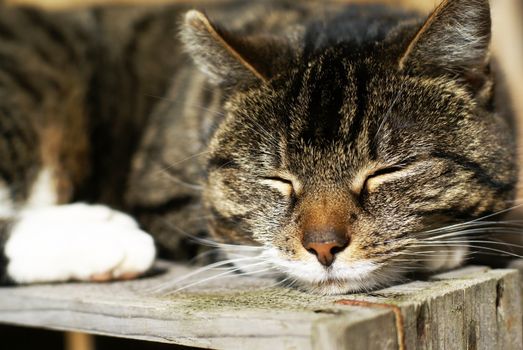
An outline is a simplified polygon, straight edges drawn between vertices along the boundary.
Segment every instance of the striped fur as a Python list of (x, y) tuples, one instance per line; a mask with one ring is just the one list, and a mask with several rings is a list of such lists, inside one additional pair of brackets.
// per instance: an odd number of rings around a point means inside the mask
[[(133, 214), (158, 243), (180, 259), (191, 256), (195, 249), (182, 241), (182, 236), (208, 233), (221, 242), (265, 246), (276, 268), (303, 282), (307, 288), (325, 293), (344, 292), (387, 284), (401, 277), (399, 263), (392, 259), (407, 252), (407, 243), (416, 233), (443, 225), (477, 218), (506, 208), (513, 197), (516, 178), (514, 146), (508, 116), (497, 114), (493, 75), (488, 63), (489, 4), (483, 0), (452, 0), (445, 2), (425, 24), (417, 15), (377, 6), (351, 6), (335, 2), (259, 1), (222, 2), (206, 6), (209, 18), (198, 12), (189, 12), (178, 37), (175, 32), (188, 5), (149, 7), (103, 7), (80, 11), (47, 13), (28, 8), (11, 8), (0, 11), (0, 174), (10, 193), (9, 205), (21, 211), (31, 196), (33, 186), (43, 168), (51, 170), (57, 205), (80, 201), (103, 203)], [(346, 226), (352, 240), (348, 248), (339, 254), (331, 270), (323, 271), (314, 257), (302, 247), (303, 228), (306, 222), (325, 222), (324, 216)], [(473, 59), (470, 50), (443, 50), (448, 57), (438, 57), (438, 38), (446, 31), (453, 45), (476, 42)], [(437, 19), (455, 18), (469, 36), (451, 35), (453, 28)], [(460, 23), (461, 11), (471, 7), (480, 8)], [(428, 56), (434, 58), (428, 66), (424, 62)], [(7, 228), (0, 237), (7, 241)]]

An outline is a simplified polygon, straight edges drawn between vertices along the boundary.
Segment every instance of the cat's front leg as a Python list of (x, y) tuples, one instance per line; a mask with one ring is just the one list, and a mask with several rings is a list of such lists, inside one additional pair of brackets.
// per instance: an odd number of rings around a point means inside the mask
[(52, 206), (24, 211), (11, 223), (5, 223), (4, 242), (5, 270), (8, 278), (16, 283), (31, 283), (69, 281), (69, 280), (94, 281), (131, 278), (146, 272), (151, 266), (155, 257), (155, 248), (152, 237), (140, 230), (135, 220), (127, 215), (104, 206), (75, 203), (75, 204)]

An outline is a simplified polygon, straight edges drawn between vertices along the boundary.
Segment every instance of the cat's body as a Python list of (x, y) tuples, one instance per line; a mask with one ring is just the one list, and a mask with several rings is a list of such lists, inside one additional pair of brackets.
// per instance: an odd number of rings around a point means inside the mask
[[(328, 293), (370, 288), (399, 279), (401, 267), (414, 268), (416, 257), (412, 243), (421, 231), (490, 214), (510, 206), (515, 184), (514, 146), (507, 116), (499, 112), (487, 63), (489, 25), (488, 2), (480, 0), (457, 0), (446, 3), (424, 24), (418, 16), (377, 6), (351, 6), (318, 2), (229, 2), (206, 6), (214, 21), (224, 24), (230, 32), (215, 28), (200, 12), (188, 12), (181, 35), (177, 35), (178, 23), (191, 6), (179, 5), (151, 8), (105, 8), (69, 13), (48, 14), (29, 9), (3, 9), (0, 13), (0, 171), (0, 211), (8, 277), (18, 282), (120, 278), (144, 272), (151, 264), (155, 252), (150, 240), (129, 218), (102, 207), (75, 204), (56, 206), (76, 202), (101, 203), (133, 215), (158, 243), (179, 258), (189, 254), (179, 240), (185, 234), (196, 236), (208, 230), (217, 241), (261, 247), (257, 255), (312, 289)], [(439, 256), (421, 265), (433, 269), (454, 267), (461, 263), (466, 250), (439, 247)], [(443, 15), (453, 16), (456, 11), (470, 23), (468, 30), (453, 38)], [(447, 46), (440, 50), (438, 40), (446, 24), (449, 31)], [(63, 265), (69, 260), (71, 269), (55, 274), (44, 270)], [(60, 257), (48, 265), (41, 261), (56, 255)], [(74, 262), (74, 254), (91, 257)], [(260, 260), (245, 258), (244, 262), (258, 264)], [(68, 246), (83, 246), (66, 254)], [(194, 66), (182, 47), (194, 58)]]

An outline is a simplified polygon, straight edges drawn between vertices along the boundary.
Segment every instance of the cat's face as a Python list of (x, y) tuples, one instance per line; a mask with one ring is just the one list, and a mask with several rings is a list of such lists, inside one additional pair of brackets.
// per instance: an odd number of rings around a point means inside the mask
[[(457, 221), (471, 219), (506, 208), (513, 179), (511, 155), (502, 139), (507, 132), (491, 114), (479, 114), (467, 91), (448, 81), (403, 76), (392, 69), (381, 69), (366, 61), (357, 65), (337, 63), (339, 59), (335, 53), (328, 53), (268, 86), (239, 95), (227, 107), (227, 118), (213, 139), (205, 192), (206, 202), (214, 218), (210, 222), (214, 234), (227, 242), (253, 241), (261, 243), (270, 251), (268, 255), (276, 265), (290, 275), (322, 291), (349, 291), (367, 288), (396, 279), (407, 268), (423, 266), (427, 257), (415, 255), (424, 249), (418, 246), (424, 231)], [(331, 265), (325, 267), (307, 244), (307, 240), (337, 241), (336, 234), (345, 236)], [(438, 256), (426, 261), (431, 267), (453, 267), (460, 264), (464, 256), (462, 249), (439, 249)]]
[[(515, 170), (511, 139), (506, 123), (488, 110), (486, 100), (491, 92), (486, 78), (479, 90), (467, 79), (457, 79), (446, 74), (424, 74), (409, 56), (389, 54), (385, 46), (353, 53), (350, 46), (341, 44), (311, 56), (280, 74), (259, 84), (253, 84), (232, 93), (224, 108), (226, 116), (211, 140), (204, 199), (212, 218), (209, 222), (211, 232), (218, 239), (229, 243), (261, 245), (263, 259), (308, 289), (322, 293), (341, 293), (373, 288), (398, 280), (405, 272), (414, 268), (442, 269), (458, 266), (467, 254), (462, 244), (443, 243), (438, 228), (483, 216), (506, 208), (513, 194)], [(402, 60), (413, 69), (407, 70), (394, 63)], [(414, 46), (409, 55), (420, 54)]]

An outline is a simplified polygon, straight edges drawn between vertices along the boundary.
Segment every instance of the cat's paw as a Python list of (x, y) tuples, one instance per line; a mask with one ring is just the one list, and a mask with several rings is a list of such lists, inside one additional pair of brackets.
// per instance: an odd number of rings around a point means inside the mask
[(24, 212), (12, 230), (5, 247), (5, 254), (8, 259), (7, 274), (17, 283), (55, 282), (72, 280), (95, 281), (130, 278), (141, 274), (150, 268), (154, 260), (156, 251), (152, 237), (140, 230), (135, 220), (129, 216), (101, 205), (90, 205), (80, 203), (39, 209)]

